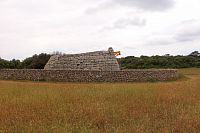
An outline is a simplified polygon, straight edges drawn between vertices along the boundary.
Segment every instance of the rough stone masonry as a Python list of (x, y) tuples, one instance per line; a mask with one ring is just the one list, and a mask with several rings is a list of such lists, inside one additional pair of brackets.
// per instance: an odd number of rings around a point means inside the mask
[(46, 70), (40, 69), (42, 70), (32, 69), (0, 69), (0, 79), (5, 80), (22, 80), (43, 81), (51, 81), (72, 82), (123, 82), (144, 81), (153, 81), (151, 80), (159, 81), (163, 81), (170, 80), (178, 78), (178, 74), (177, 70), (165, 69), (166, 70), (161, 69), (151, 70), (133, 70), (113, 71), (97, 71), (77, 70)]
[(119, 71), (120, 69), (118, 62), (115, 56), (113, 48), (109, 48), (108, 51), (100, 51), (92, 52), (77, 54), (72, 54), (56, 55), (52, 56), (46, 65), (44, 69), (47, 70), (82, 70), (101, 71)]
[(73, 82), (122, 82), (145, 81), (151, 81), (153, 80), (164, 81), (178, 78), (179, 76), (177, 70), (168, 69), (142, 70), (120, 70), (119, 65), (115, 56), (112, 47), (107, 51), (101, 51), (85, 53), (81, 54), (65, 55), (56, 55), (52, 56), (46, 65), (44, 69), (39, 70), (33, 69), (0, 69), (0, 80), (22, 80), (45, 81), (52, 81)]

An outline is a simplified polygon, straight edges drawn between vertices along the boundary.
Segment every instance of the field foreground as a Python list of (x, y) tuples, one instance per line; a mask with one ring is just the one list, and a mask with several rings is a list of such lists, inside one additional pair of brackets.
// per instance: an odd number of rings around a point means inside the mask
[(200, 131), (200, 69), (184, 69), (179, 71), (187, 77), (178, 81), (150, 83), (93, 83), (89, 84), (83, 83), (56, 83), (34, 82), (1, 81), (0, 82), (0, 132), (59, 132), (57, 133), (66, 132), (120, 132), (118, 133), (132, 132), (196, 132)]

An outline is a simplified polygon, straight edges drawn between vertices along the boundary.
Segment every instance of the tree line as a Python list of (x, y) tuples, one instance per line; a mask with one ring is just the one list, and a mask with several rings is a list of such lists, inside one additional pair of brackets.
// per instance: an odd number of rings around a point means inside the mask
[(46, 63), (47, 63), (51, 56), (50, 54), (42, 53), (38, 55), (36, 54), (31, 57), (29, 57), (22, 61), (13, 59), (13, 60), (10, 61), (6, 60), (0, 58), (0, 69), (43, 69)]
[(196, 50), (189, 55), (185, 56), (179, 55), (175, 56), (171, 56), (167, 54), (168, 55), (161, 56), (155, 55), (157, 56), (143, 56), (137, 57), (131, 56), (123, 58), (118, 59), (118, 61), (122, 69), (143, 69), (160, 68), (188, 68), (195, 67), (200, 68), (200, 55)]
[[(190, 54), (186, 56), (179, 55), (175, 56), (167, 55), (169, 54), (162, 56), (142, 56), (138, 57), (130, 56), (123, 58), (119, 58), (118, 61), (122, 69), (142, 69), (161, 68), (185, 68), (196, 67), (200, 68), (200, 53), (197, 51), (195, 51)], [(45, 65), (48, 61), (52, 55), (52, 54), (40, 53), (42, 54), (36, 55), (31, 56), (33, 57), (29, 57), (22, 61), (14, 59), (9, 61), (0, 58), (0, 69), (43, 69)], [(53, 54), (58, 54), (59, 53), (55, 53)]]

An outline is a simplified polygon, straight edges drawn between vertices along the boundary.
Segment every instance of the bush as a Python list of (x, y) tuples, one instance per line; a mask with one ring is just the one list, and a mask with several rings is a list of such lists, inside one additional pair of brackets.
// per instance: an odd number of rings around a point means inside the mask
[(120, 63), (121, 68), (126, 69), (142, 69), (159, 68), (185, 68), (196, 67), (200, 67), (200, 56), (181, 56), (177, 55), (179, 56), (156, 56), (146, 57), (148, 56), (134, 57), (134, 56), (118, 59), (119, 65)]

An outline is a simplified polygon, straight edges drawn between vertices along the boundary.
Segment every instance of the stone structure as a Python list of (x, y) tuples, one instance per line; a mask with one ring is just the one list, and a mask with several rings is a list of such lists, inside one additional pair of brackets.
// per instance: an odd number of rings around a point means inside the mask
[(46, 65), (44, 69), (47, 70), (83, 70), (102, 71), (116, 71), (120, 70), (119, 65), (115, 56), (112, 48), (109, 48), (108, 51), (101, 51), (91, 52), (79, 54), (74, 54), (56, 55), (52, 56)]
[(46, 65), (44, 69), (39, 70), (35, 69), (0, 69), (0, 79), (7, 80), (21, 80), (44, 81), (51, 81), (72, 82), (122, 82), (145, 81), (150, 81), (154, 80), (163, 81), (174, 79), (179, 77), (177, 70), (170, 69), (142, 70), (120, 70), (119, 65), (115, 56), (112, 47), (107, 51), (101, 51), (70, 55), (56, 55), (52, 56)]
[(177, 70), (168, 69), (164, 70), (158, 70), (160, 69), (154, 70), (136, 70), (116, 71), (96, 71), (76, 70), (38, 70), (34, 69), (32, 70), (28, 69), (14, 70), (10, 69), (6, 70), (0, 69), (0, 79), (7, 80), (22, 80), (43, 81), (51, 81), (72, 82), (123, 82), (144, 81), (151, 81), (153, 80), (164, 81), (173, 79), (178, 78), (178, 74)]

